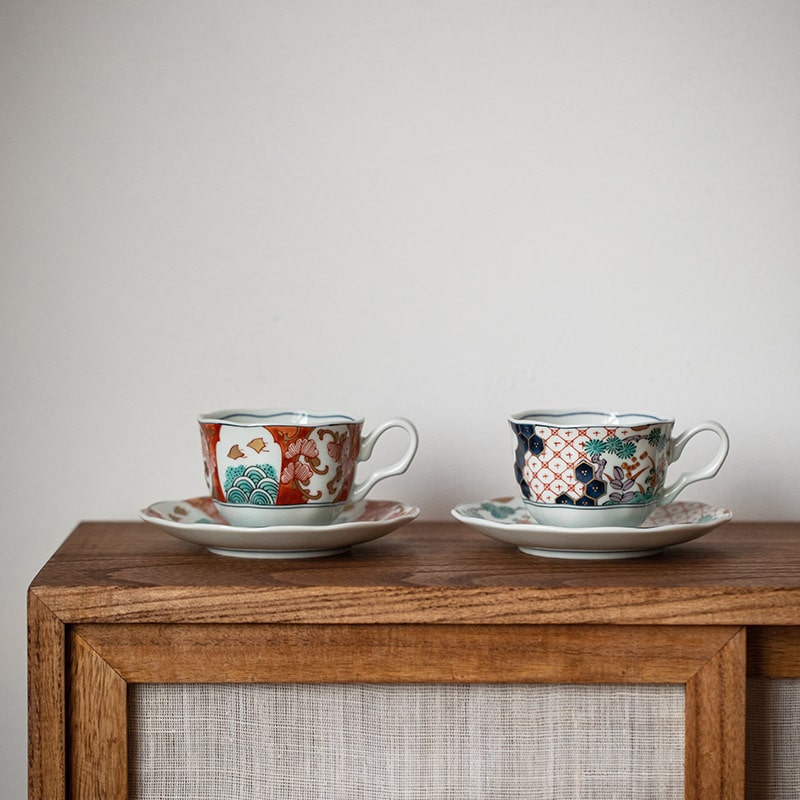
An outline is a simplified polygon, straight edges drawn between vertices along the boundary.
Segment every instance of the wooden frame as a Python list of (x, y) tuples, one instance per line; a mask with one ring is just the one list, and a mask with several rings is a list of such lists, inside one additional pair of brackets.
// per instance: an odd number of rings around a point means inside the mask
[(289, 683), (293, 682), (358, 683), (676, 683), (685, 685), (685, 797), (692, 800), (742, 797), (744, 777), (745, 630), (737, 627), (576, 626), (340, 625), (96, 625), (73, 625), (67, 630), (69, 677), (65, 709), (70, 799), (99, 798), (118, 800), (127, 797), (127, 692), (129, 683)]
[(762, 677), (775, 679), (788, 678), (800, 678), (800, 627), (776, 626), (762, 626), (748, 629), (748, 675), (754, 677)]
[(135, 683), (275, 682), (408, 683), (507, 683), (682, 684), (685, 692), (685, 798), (744, 799), (746, 677), (800, 678), (800, 560), (796, 523), (733, 524), (660, 557), (608, 564), (521, 558), (518, 552), (452, 523), (418, 523), (339, 558), (265, 562), (220, 558), (139, 523), (81, 523), (35, 578), (28, 593), (29, 657), (29, 800), (127, 797), (128, 686)]

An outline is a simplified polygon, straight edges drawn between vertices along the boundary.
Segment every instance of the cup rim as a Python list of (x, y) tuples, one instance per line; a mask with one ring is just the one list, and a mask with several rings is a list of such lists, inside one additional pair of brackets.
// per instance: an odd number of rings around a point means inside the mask
[(574, 408), (572, 409), (540, 409), (524, 411), (509, 415), (509, 422), (519, 424), (537, 424), (554, 428), (566, 428), (583, 427), (594, 425), (629, 427), (633, 425), (640, 425), (674, 423), (674, 418), (655, 414), (640, 412), (618, 412), (591, 410), (584, 408)]
[(316, 427), (322, 425), (345, 424), (354, 424), (363, 423), (363, 418), (335, 412), (323, 412), (298, 409), (282, 408), (251, 409), (247, 408), (230, 408), (199, 414), (197, 419), (200, 424), (222, 424), (240, 427), (263, 427), (271, 425), (283, 425)]

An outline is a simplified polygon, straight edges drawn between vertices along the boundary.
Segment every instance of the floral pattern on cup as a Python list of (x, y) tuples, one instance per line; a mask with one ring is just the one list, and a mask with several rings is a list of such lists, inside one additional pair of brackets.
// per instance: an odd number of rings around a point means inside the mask
[(312, 502), (340, 503), (348, 498), (353, 479), (360, 441), (360, 425), (355, 422), (324, 427), (306, 426), (266, 426), (259, 429), (235, 428), (231, 426), (207, 425), (202, 426), (207, 480), (212, 497), (228, 503), (258, 505), (297, 505)]

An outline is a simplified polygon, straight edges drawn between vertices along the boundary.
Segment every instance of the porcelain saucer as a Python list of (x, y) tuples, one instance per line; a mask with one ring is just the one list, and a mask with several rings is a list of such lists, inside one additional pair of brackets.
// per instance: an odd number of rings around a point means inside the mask
[(700, 537), (732, 518), (730, 510), (710, 506), (699, 502), (677, 502), (658, 508), (638, 527), (571, 528), (543, 525), (532, 520), (527, 513), (521, 500), (510, 498), (500, 498), (481, 502), (460, 504), (450, 512), (455, 519), (498, 541), (512, 544), (525, 554), (555, 558), (582, 559), (615, 559), (641, 557), (659, 553), (666, 547), (686, 542)]
[(144, 521), (155, 525), (176, 538), (204, 546), (212, 552), (222, 555), (251, 558), (304, 558), (334, 555), (346, 552), (354, 545), (376, 539), (415, 519), (420, 512), (418, 508), (394, 501), (378, 500), (366, 500), (357, 504), (347, 505), (333, 522), (325, 525), (300, 525), (260, 527), (237, 527), (229, 524), (219, 515), (210, 497), (197, 497), (184, 500), (157, 502), (142, 510), (139, 515)]

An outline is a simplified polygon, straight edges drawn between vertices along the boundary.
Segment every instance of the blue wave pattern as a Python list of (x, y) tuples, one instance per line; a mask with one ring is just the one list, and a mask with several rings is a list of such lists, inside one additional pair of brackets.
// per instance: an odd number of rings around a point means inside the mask
[(256, 505), (263, 506), (276, 504), (278, 495), (279, 485), (277, 473), (271, 465), (247, 466), (240, 465), (233, 467), (228, 467), (226, 471), (224, 489), (227, 502), (231, 503)]

